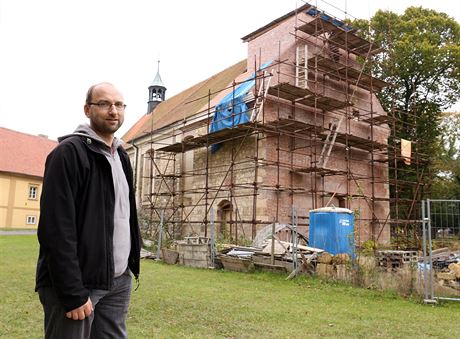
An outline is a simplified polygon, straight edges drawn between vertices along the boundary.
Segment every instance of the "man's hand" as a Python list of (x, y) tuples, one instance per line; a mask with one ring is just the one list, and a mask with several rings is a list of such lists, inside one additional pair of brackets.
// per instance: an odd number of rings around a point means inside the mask
[(89, 297), (86, 303), (79, 307), (66, 313), (66, 317), (70, 319), (77, 320), (82, 320), (89, 316), (90, 316), (93, 311), (93, 308), (92, 303)]

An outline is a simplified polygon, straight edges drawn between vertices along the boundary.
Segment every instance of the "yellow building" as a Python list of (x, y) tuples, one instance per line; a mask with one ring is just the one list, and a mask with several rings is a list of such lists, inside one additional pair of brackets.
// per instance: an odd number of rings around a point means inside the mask
[(50, 140), (45, 137), (26, 134), (8, 129), (0, 127), (0, 228), (36, 228), (38, 224), (39, 214), (40, 209), (39, 205), (45, 161), (47, 156), (53, 148), (57, 145), (56, 141)]

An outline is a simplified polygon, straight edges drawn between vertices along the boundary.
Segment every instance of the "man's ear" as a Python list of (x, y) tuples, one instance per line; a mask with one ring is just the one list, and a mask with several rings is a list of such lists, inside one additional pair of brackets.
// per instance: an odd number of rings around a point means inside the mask
[(84, 110), (86, 117), (88, 117), (89, 118), (91, 114), (90, 111), (90, 106), (86, 104), (84, 106)]

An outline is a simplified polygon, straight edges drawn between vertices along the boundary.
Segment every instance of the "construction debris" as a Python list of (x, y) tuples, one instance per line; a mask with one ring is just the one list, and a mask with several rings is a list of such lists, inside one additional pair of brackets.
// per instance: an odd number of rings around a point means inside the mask
[(310, 267), (313, 260), (317, 258), (318, 254), (315, 252), (307, 258), (308, 257), (303, 256), (303, 259), (301, 265), (299, 265), (296, 269), (292, 271), (290, 275), (286, 278), (287, 280), (291, 279), (295, 277), (299, 274), (303, 272), (308, 271)]
[[(439, 251), (433, 255), (433, 269), (435, 270), (436, 274), (435, 274), (438, 284), (442, 286), (446, 286), (452, 288), (456, 290), (460, 290), (460, 252), (455, 252), (450, 254), (450, 251)], [(446, 252), (449, 253), (446, 257)]]
[(155, 259), (155, 255), (153, 253), (142, 248), (141, 247), (140, 254), (140, 258), (145, 259)]
[(241, 257), (223, 254), (221, 254), (220, 256), (219, 254), (220, 261), (221, 261), (224, 268), (225, 269), (232, 271), (243, 272), (250, 272), (254, 271), (254, 264), (252, 260), (247, 257)]
[[(265, 242), (271, 240), (273, 235), (279, 239), (282, 237), (281, 232), (285, 230), (285, 235), (292, 235), (293, 228), (291, 225), (287, 224), (273, 223), (275, 224), (270, 224), (266, 226), (257, 232), (256, 236), (253, 241), (252, 244), (253, 247), (263, 247)], [(300, 233), (296, 233), (300, 245), (300, 242), (307, 244), (309, 240), (305, 236)]]
[(453, 263), (457, 263), (460, 259), (460, 252), (452, 252), (447, 248), (439, 248), (441, 249), (433, 250), (432, 252), (432, 256), (431, 254), (433, 264), (433, 268), (436, 270), (441, 270), (446, 269), (449, 265)]
[(377, 251), (376, 257), (379, 267), (389, 270), (401, 269), (404, 265), (417, 263), (418, 257), (417, 251), (388, 250), (381, 251)]
[[(262, 245), (259, 247), (247, 247), (237, 246), (223, 250), (218, 256), (224, 268), (235, 271), (245, 272), (249, 272), (256, 269), (279, 272), (287, 272), (291, 273), (290, 278), (291, 278), (305, 271), (311, 266), (311, 262), (315, 260), (318, 254), (324, 252), (324, 250), (281, 240), (274, 236), (273, 239), (266, 239), (263, 241), (252, 242)], [(283, 224), (280, 230), (286, 226)], [(263, 235), (259, 240), (265, 237)]]

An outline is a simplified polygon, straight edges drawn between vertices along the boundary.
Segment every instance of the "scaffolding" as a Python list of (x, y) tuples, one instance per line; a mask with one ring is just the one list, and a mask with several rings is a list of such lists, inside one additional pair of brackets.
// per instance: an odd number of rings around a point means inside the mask
[[(296, 50), (288, 56), (283, 52), (279, 41), (277, 58), (267, 67), (261, 69), (261, 51), (252, 66), (254, 86), (243, 98), (248, 110), (232, 114), (231, 119), (242, 113), (250, 117), (248, 121), (231, 127), (210, 132), (216, 108), (213, 92), (207, 95), (207, 108), (159, 130), (153, 127), (145, 134), (149, 136), (150, 151), (145, 152), (141, 184), (143, 188), (143, 208), (149, 213), (151, 220), (158, 220), (163, 211), (166, 230), (171, 238), (192, 234), (208, 236), (210, 222), (209, 217), (211, 209), (217, 210), (215, 222), (219, 236), (237, 243), (243, 239), (253, 239), (261, 228), (272, 223), (290, 223), (292, 206), (299, 207), (298, 228), (300, 234), (308, 234), (308, 210), (334, 205), (351, 209), (355, 215), (358, 245), (365, 241), (388, 242), (390, 237), (412, 237), (410, 230), (422, 223), (418, 207), (424, 192), (424, 157), (418, 152), (417, 139), (411, 140), (411, 153), (406, 155), (396, 134), (400, 112), (382, 112), (375, 95), (389, 84), (371, 75), (373, 56), (380, 51), (380, 47), (358, 36), (356, 30), (313, 6), (304, 5), (301, 12), (309, 14), (310, 21), (295, 13), (295, 22), (289, 34), (294, 38)], [(224, 93), (232, 93), (247, 80), (242, 80), (220, 90)], [(415, 179), (407, 181), (409, 171)], [(184, 103), (185, 111), (191, 103)]]

